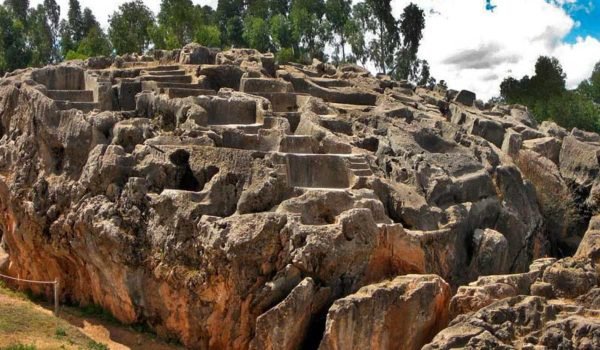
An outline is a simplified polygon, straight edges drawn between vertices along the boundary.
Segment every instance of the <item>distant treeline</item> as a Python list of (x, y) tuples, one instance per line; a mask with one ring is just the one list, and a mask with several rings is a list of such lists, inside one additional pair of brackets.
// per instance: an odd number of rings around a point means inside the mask
[(407, 79), (422, 84), (433, 84), (428, 63), (418, 59), (417, 54), (425, 25), (424, 12), (415, 4), (408, 5), (398, 19), (392, 15), (391, 0), (367, 0), (353, 5), (352, 0), (219, 0), (216, 10), (208, 6), (194, 5), (191, 0), (162, 0), (157, 17), (141, 0), (130, 1), (119, 6), (110, 17), (108, 31), (104, 31), (89, 8), (82, 9), (78, 0), (69, 0), (66, 19), (61, 20), (61, 10), (55, 0), (46, 0), (35, 8), (30, 8), (28, 0), (5, 0), (0, 9), (0, 73), (29, 66), (41, 66), (70, 59), (137, 53), (141, 54), (151, 49), (177, 49), (193, 41), (206, 46), (223, 48), (245, 47), (274, 52), (280, 62), (294, 61), (305, 62), (317, 58), (323, 61), (361, 63), (373, 62), (379, 71), (398, 79)]
[(552, 57), (540, 56), (535, 66), (535, 74), (531, 77), (525, 76), (520, 79), (509, 77), (504, 80), (501, 85), (501, 94), (500, 101), (515, 104), (521, 104), (528, 107), (538, 121), (551, 120), (568, 129), (575, 127), (586, 130), (600, 133), (600, 62), (596, 64), (590, 78), (584, 81), (574, 91), (566, 88), (565, 74), (559, 61)]

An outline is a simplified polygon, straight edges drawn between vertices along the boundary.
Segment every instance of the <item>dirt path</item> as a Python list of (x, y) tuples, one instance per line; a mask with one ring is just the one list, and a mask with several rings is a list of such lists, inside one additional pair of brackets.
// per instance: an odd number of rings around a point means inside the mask
[(79, 329), (86, 335), (97, 342), (105, 344), (112, 350), (138, 350), (167, 350), (182, 349), (184, 348), (169, 344), (158, 339), (153, 335), (144, 333), (140, 333), (125, 326), (113, 324), (109, 322), (88, 317), (82, 317), (75, 314), (64, 308), (60, 317)]
[(22, 295), (0, 286), (0, 349), (15, 344), (33, 345), (38, 349), (82, 349), (141, 350), (182, 350), (180, 346), (172, 345), (158, 339), (152, 334), (138, 332), (129, 327), (94, 316), (83, 315), (75, 308), (65, 307), (61, 308), (60, 317), (54, 317), (50, 305), (33, 303)]

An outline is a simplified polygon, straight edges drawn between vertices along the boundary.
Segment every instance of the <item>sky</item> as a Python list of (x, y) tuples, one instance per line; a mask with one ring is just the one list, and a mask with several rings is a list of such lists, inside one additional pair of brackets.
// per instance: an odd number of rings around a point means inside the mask
[[(419, 56), (429, 61), (433, 76), (440, 80), (444, 78), (452, 88), (473, 90), (482, 100), (498, 95), (500, 82), (507, 76), (519, 78), (525, 75), (532, 75), (536, 59), (541, 55), (555, 56), (560, 60), (567, 75), (567, 87), (574, 88), (583, 80), (589, 77), (595, 63), (600, 60), (600, 0), (392, 0), (393, 13), (398, 19), (402, 9), (412, 1), (426, 11), (426, 26)], [(80, 0), (82, 7), (90, 7), (100, 22), (106, 27), (109, 15), (121, 4), (129, 0)], [(157, 14), (161, 0), (143, 0)], [(216, 6), (217, 0), (192, 0), (196, 4)], [(58, 0), (65, 16), (68, 0)], [(44, 0), (30, 0), (34, 6)]]

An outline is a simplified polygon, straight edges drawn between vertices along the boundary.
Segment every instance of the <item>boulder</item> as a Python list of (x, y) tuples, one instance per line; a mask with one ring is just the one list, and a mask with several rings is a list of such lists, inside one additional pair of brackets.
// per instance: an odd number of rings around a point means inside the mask
[(588, 186), (598, 180), (598, 174), (600, 174), (600, 145), (598, 145), (582, 141), (574, 136), (566, 136), (563, 140), (560, 156), (560, 170), (563, 177), (583, 186)]
[(518, 153), (521, 148), (523, 143), (523, 139), (520, 133), (517, 132), (512, 129), (508, 129), (505, 134), (503, 142), (502, 143), (501, 150), (509, 155), (514, 156)]
[(190, 43), (183, 47), (179, 55), (179, 63), (182, 64), (200, 65), (203, 64), (214, 64), (217, 53), (213, 50), (196, 43)]
[(431, 275), (408, 275), (397, 277), (393, 280), (363, 287), (356, 293), (336, 301), (328, 312), (324, 336), (319, 349), (419, 349), (441, 329), (447, 323), (447, 305), (450, 298), (450, 288), (441, 278)]
[(492, 143), (499, 148), (501, 148), (503, 144), (505, 137), (505, 130), (501, 123), (496, 121), (482, 118), (476, 118), (473, 122), (468, 132), (474, 135), (479, 136)]
[(546, 137), (543, 138), (527, 140), (523, 142), (523, 148), (530, 150), (539, 154), (549, 159), (553, 162), (558, 165), (559, 163), (559, 158), (561, 150), (561, 142), (557, 139), (553, 137)]
[(478, 229), (473, 234), (473, 256), (470, 267), (473, 271), (473, 275), (487, 275), (505, 273), (509, 271), (509, 259), (508, 243), (505, 237), (500, 233), (491, 229), (484, 230)]
[(494, 303), (469, 316), (463, 317), (454, 321), (451, 326), (439, 333), (432, 342), (423, 347), (424, 350), (445, 349), (449, 350), (458, 348), (469, 349), (534, 349), (541, 348), (558, 349), (562, 348), (585, 349), (592, 349), (600, 346), (600, 339), (597, 335), (600, 330), (600, 321), (596, 318), (588, 318), (579, 315), (569, 310), (568, 306), (564, 307), (549, 304), (544, 298), (529, 296), (517, 296)]
[(473, 106), (476, 99), (476, 94), (470, 91), (466, 90), (461, 90), (456, 96), (454, 99), (455, 102), (462, 104), (469, 107)]
[(551, 136), (561, 140), (569, 134), (567, 130), (566, 129), (561, 127), (555, 123), (550, 121), (543, 121), (539, 128), (539, 130), (549, 136)]
[(308, 332), (311, 320), (316, 314), (327, 300), (328, 295), (327, 290), (320, 290), (311, 278), (307, 278), (297, 285), (284, 300), (257, 318), (256, 325), (256, 334), (250, 345), (250, 349), (272, 349), (293, 350), (301, 348)]
[(565, 258), (548, 267), (544, 272), (542, 281), (552, 285), (553, 291), (556, 296), (573, 299), (588, 292), (591, 289), (597, 286), (598, 279), (594, 268), (588, 259), (581, 259)]
[(115, 124), (112, 130), (113, 140), (112, 138), (112, 143), (123, 147), (127, 152), (131, 153), (134, 149), (136, 145), (144, 143), (145, 140), (153, 137), (154, 135), (153, 127), (148, 119), (144, 118), (137, 118), (119, 122)]
[(597, 271), (600, 273), (600, 214), (591, 219), (590, 224), (588, 230), (585, 234), (579, 246), (575, 255), (576, 258), (589, 259), (593, 262), (596, 267)]
[(515, 296), (518, 294), (516, 288), (509, 284), (503, 283), (490, 283), (482, 286), (461, 286), (451, 300), (449, 306), (449, 312), (451, 320), (462, 314), (467, 314), (474, 312), (499, 300)]

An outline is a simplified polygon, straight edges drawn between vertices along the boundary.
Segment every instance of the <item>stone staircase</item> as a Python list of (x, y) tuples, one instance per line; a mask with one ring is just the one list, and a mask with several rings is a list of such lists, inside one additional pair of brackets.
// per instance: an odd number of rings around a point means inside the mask
[(369, 177), (374, 175), (368, 162), (364, 156), (358, 156), (355, 155), (348, 157), (348, 168), (352, 174), (358, 178)]
[(56, 106), (60, 110), (78, 109), (86, 113), (99, 108), (99, 104), (94, 101), (93, 91), (89, 90), (47, 90), (47, 96), (55, 101)]
[(194, 82), (193, 76), (188, 74), (187, 71), (178, 65), (167, 65), (165, 66), (158, 66), (142, 70), (139, 78), (142, 83), (142, 90), (157, 91), (166, 94), (170, 98), (183, 98), (191, 96), (206, 95), (215, 95), (216, 91), (203, 88), (200, 84)]

